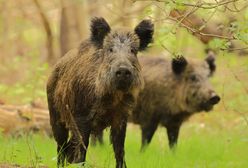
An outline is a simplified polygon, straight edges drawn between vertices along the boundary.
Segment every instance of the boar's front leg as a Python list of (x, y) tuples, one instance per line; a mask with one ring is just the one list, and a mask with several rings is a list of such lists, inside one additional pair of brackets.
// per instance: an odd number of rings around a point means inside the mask
[(68, 143), (67, 154), (67, 161), (70, 163), (80, 163), (85, 162), (87, 149), (88, 148), (89, 138), (90, 132), (89, 131), (85, 131), (85, 133), (81, 134), (81, 137), (79, 137), (83, 140), (80, 140), (73, 135)]
[(126, 168), (126, 165), (124, 157), (125, 154), (124, 147), (126, 132), (127, 121), (126, 119), (119, 123), (111, 126), (111, 142), (112, 142), (115, 155), (116, 163), (116, 168)]
[(167, 129), (167, 133), (169, 144), (170, 149), (172, 149), (176, 146), (179, 133), (180, 127), (181, 127), (181, 123), (170, 123), (172, 124), (168, 124), (166, 127)]
[(97, 143), (97, 142), (101, 145), (103, 145), (104, 141), (103, 143), (103, 131), (100, 131), (96, 133), (91, 135), (91, 142), (94, 147)]
[(151, 120), (151, 121), (142, 126), (141, 125), (142, 133), (142, 142), (141, 151), (144, 151), (147, 146), (151, 141), (154, 134), (158, 126), (158, 121), (156, 120)]
[(164, 125), (167, 129), (167, 133), (169, 142), (169, 145), (171, 149), (174, 148), (177, 143), (178, 136), (179, 134), (180, 128), (184, 120), (185, 121), (189, 116), (190, 118), (190, 114), (189, 113), (185, 113), (181, 112), (176, 115), (171, 116), (170, 120)]
[(74, 128), (74, 131), (70, 140), (68, 143), (67, 154), (67, 159), (69, 163), (78, 163), (85, 162), (87, 149), (88, 147), (89, 141), (89, 137), (91, 132), (91, 128), (89, 122), (85, 121), (84, 117), (80, 116), (75, 116), (74, 119), (75, 117), (76, 127), (78, 128)]
[(156, 115), (150, 116), (148, 120), (144, 120), (141, 125), (142, 133), (142, 143), (141, 150), (139, 151), (144, 151), (147, 146), (151, 141), (154, 134), (157, 128), (159, 123), (160, 117)]
[(57, 167), (64, 167), (64, 162), (66, 155), (66, 148), (67, 144), (66, 146), (68, 135), (68, 129), (66, 129), (65, 125), (61, 123), (57, 122), (58, 123), (54, 122), (53, 122), (54, 124), (52, 126), (54, 136), (57, 143), (57, 155), (58, 153)]

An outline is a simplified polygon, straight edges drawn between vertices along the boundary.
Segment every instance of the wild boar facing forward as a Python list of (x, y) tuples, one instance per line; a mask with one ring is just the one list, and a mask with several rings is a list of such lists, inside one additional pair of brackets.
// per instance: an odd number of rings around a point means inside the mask
[(119, 30), (112, 30), (106, 21), (102, 18), (93, 18), (91, 25), (91, 35), (89, 39), (82, 42), (79, 47), (68, 52), (56, 65), (47, 83), (47, 94), (50, 116), (50, 121), (55, 139), (57, 143), (58, 162), (58, 166), (63, 165), (65, 159), (71, 163), (84, 162), (89, 141), (90, 134), (100, 132), (105, 128), (111, 126), (111, 139), (115, 154), (117, 168), (126, 167), (124, 159), (124, 144), (128, 114), (132, 111), (136, 104), (136, 100), (139, 93), (143, 86), (143, 80), (140, 65), (137, 58), (138, 51), (144, 50), (152, 40), (153, 30), (153, 25), (149, 20), (144, 20), (136, 26), (135, 31)]

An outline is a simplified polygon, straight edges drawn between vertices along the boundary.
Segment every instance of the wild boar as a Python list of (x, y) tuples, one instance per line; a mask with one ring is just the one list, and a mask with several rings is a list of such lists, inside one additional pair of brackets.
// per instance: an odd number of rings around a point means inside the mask
[(82, 42), (79, 47), (70, 51), (57, 62), (47, 83), (47, 96), (52, 129), (57, 145), (58, 160), (57, 162), (58, 166), (63, 165), (65, 159), (70, 163), (84, 162), (89, 141), (90, 134), (100, 132), (107, 127), (111, 126), (111, 138), (116, 160), (116, 167), (121, 168), (126, 166), (124, 156), (124, 144), (128, 114), (132, 111), (135, 106), (138, 95), (143, 86), (143, 78), (141, 74), (141, 68), (137, 56), (138, 52), (145, 49), (152, 40), (153, 32), (153, 24), (148, 20), (144, 20), (137, 25), (133, 31), (122, 29), (112, 30), (106, 21), (102, 18), (94, 18), (91, 22), (91, 33), (90, 38)]
[(185, 120), (194, 114), (203, 111), (210, 111), (213, 107), (216, 104), (220, 101), (220, 97), (216, 93), (210, 83), (209, 78), (215, 70), (216, 66), (215, 67), (214, 57), (208, 57), (203, 61), (188, 59), (186, 60), (183, 56), (177, 57), (171, 60), (157, 57), (144, 57), (140, 59), (142, 67), (142, 72), (145, 82), (145, 88), (140, 94), (137, 105), (132, 115), (132, 122), (139, 124), (142, 131), (142, 148), (149, 144), (159, 124), (160, 124), (166, 128), (170, 147), (172, 148), (177, 142), (180, 127)]

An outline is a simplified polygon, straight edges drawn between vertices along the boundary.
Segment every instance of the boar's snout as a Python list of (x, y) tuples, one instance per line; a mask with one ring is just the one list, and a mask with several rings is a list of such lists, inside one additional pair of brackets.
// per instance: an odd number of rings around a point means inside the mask
[(124, 91), (127, 91), (130, 87), (132, 83), (133, 79), (133, 75), (131, 70), (129, 70), (131, 69), (125, 66), (120, 66), (115, 72), (115, 76), (117, 87), (117, 89)]
[(129, 80), (130, 79), (132, 74), (131, 73), (131, 72), (128, 68), (124, 67), (120, 67), (116, 72), (115, 74), (117, 79)]
[(206, 103), (202, 103), (200, 107), (201, 109), (208, 112), (209, 111), (213, 108), (213, 106), (217, 104), (218, 102), (219, 104), (220, 98), (221, 100), (220, 96), (219, 96), (213, 91), (211, 91), (210, 94), (209, 98), (204, 102)]
[(213, 94), (209, 100), (208, 99), (209, 104), (213, 105), (217, 104), (220, 100), (220, 97), (218, 95), (214, 94)]

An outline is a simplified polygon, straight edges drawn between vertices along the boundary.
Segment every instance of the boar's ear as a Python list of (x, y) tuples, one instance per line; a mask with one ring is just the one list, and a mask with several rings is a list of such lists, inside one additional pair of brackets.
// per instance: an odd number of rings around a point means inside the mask
[(208, 49), (207, 51), (206, 49), (207, 55), (207, 56), (205, 60), (208, 64), (209, 66), (210, 72), (210, 76), (212, 76), (216, 69), (215, 59), (215, 55), (214, 51)]
[(100, 17), (96, 17), (91, 20), (91, 34), (90, 38), (93, 43), (98, 47), (102, 47), (104, 38), (110, 31), (111, 29), (109, 25), (104, 18)]
[(172, 68), (173, 72), (177, 75), (181, 74), (185, 69), (187, 65), (187, 63), (186, 59), (182, 56), (178, 56), (174, 58), (173, 57), (172, 64)]
[(144, 20), (140, 22), (135, 28), (135, 32), (138, 36), (140, 40), (140, 44), (139, 49), (140, 51), (145, 49), (148, 45), (148, 44), (152, 42), (153, 38), (152, 39), (154, 31), (154, 26), (150, 20)]

